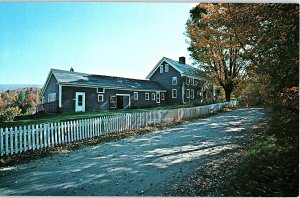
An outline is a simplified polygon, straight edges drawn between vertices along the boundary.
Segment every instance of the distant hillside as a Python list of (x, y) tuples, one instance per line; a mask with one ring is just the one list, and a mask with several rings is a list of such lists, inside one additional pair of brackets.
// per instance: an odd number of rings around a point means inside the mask
[(42, 88), (43, 85), (33, 84), (0, 84), (0, 91), (13, 90), (15, 90), (21, 88)]

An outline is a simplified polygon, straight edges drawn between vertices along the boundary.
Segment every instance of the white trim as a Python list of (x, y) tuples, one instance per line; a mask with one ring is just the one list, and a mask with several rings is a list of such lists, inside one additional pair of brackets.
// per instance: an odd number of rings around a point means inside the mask
[[(150, 97), (149, 92), (147, 92), (145, 93), (145, 100), (149, 100)], [(147, 97), (146, 97), (147, 96)], [(147, 99), (148, 98), (148, 99)]]
[[(151, 98), (154, 102), (156, 99), (156, 94), (155, 93), (151, 93)], [(153, 98), (153, 96), (154, 96), (154, 97)]]
[(169, 72), (169, 64), (165, 64), (164, 67), (165, 67), (165, 71), (166, 73)]
[[(172, 79), (172, 85), (177, 85), (177, 76), (173, 76)], [(173, 83), (173, 81), (175, 81), (176, 79), (176, 83)]]
[(190, 78), (188, 76), (186, 79), (186, 85), (190, 85)]
[[(41, 91), (41, 95), (44, 95), (45, 90), (49, 83), (51, 76), (51, 74), (53, 74), (52, 68), (51, 68), (49, 73), (48, 74), (47, 78)], [(57, 82), (57, 79), (56, 80)]]
[(129, 94), (116, 94), (116, 96), (128, 96), (129, 97), (129, 101), (128, 106), (130, 109), (131, 103), (131, 95)]
[(186, 97), (186, 98), (190, 98), (191, 95), (190, 90), (191, 89), (186, 89), (187, 92)]
[[(155, 91), (154, 92), (158, 91), (163, 92), (168, 92), (165, 90), (146, 90), (140, 89), (142, 90), (138, 89), (129, 89), (116, 87), (102, 86), (107, 89), (118, 90), (134, 91), (147, 92), (151, 92)], [(63, 83), (62, 85), (64, 86), (77, 87), (82, 87), (93, 88), (97, 88), (97, 86), (93, 86), (78, 84)]]
[[(75, 92), (75, 112), (85, 112), (85, 92)], [(79, 95), (82, 95), (82, 105), (80, 109), (79, 107), (81, 106), (78, 106), (78, 99)]]
[(184, 98), (185, 91), (184, 93), (185, 87), (185, 83), (183, 81), (182, 86), (182, 102), (184, 105), (185, 101), (185, 96)]
[(161, 59), (150, 72), (147, 76), (146, 79), (150, 79), (150, 78), (161, 64), (164, 60), (169, 66), (171, 66), (181, 74), (184, 72), (182, 71), (178, 68), (175, 66), (169, 63), (171, 62), (167, 61), (165, 57), (162, 57)]
[[(177, 95), (177, 89), (172, 89), (172, 98), (178, 98), (177, 97), (178, 93)], [(175, 91), (176, 95), (176, 97), (173, 95), (173, 91)]]
[(59, 84), (59, 106), (61, 109), (62, 105), (62, 86), (63, 85)]
[[(50, 92), (52, 93), (48, 93), (47, 100), (48, 103), (57, 101), (56, 98), (56, 92)], [(52, 100), (50, 101), (49, 97), (50, 99), (52, 95), (52, 99), (54, 94), (54, 100)]]
[(162, 65), (160, 65), (160, 73), (163, 73), (164, 71), (164, 66)]
[[(134, 100), (138, 100), (138, 96), (138, 92), (134, 92), (134, 96), (133, 94), (134, 98)], [(136, 95), (137, 97), (135, 97)]]
[(191, 89), (190, 97), (191, 96), (190, 98), (193, 99), (195, 98), (194, 89)]
[(103, 91), (101, 92), (97, 91), (99, 90), (97, 89), (101, 87), (97, 87), (96, 90), (97, 93), (105, 93), (105, 88), (102, 87)]
[(160, 103), (160, 92), (156, 92), (156, 103)]
[(208, 79), (201, 77), (197, 77), (189, 75), (183, 74), (180, 75), (183, 77), (185, 77), (192, 78), (204, 81), (210, 81)]
[[(98, 102), (103, 102), (104, 100), (104, 94), (98, 94), (97, 97), (98, 97), (97, 100)], [(99, 96), (103, 97), (102, 98), (102, 99), (103, 100), (99, 101)]]

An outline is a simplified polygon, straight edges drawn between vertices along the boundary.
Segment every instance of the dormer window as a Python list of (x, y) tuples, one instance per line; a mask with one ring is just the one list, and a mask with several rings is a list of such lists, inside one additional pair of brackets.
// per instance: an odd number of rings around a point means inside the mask
[(169, 72), (169, 65), (167, 64), (165, 64), (165, 72)]
[(105, 91), (105, 89), (103, 88), (98, 87), (97, 89), (97, 93), (104, 93)]
[(160, 73), (163, 73), (163, 65), (161, 65), (160, 68)]

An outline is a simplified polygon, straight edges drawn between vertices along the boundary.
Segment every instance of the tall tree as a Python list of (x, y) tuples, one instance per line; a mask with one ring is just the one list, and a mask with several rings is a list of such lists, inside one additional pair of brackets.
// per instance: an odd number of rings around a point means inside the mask
[(235, 32), (241, 45), (245, 51), (245, 56), (251, 63), (251, 67), (248, 68), (248, 73), (254, 74), (253, 78), (257, 78), (264, 79), (267, 92), (264, 103), (278, 108), (278, 105), (287, 108), (298, 114), (298, 97), (299, 91), (298, 87), (299, 79), (299, 4), (234, 4), (234, 9), (230, 9), (232, 16), (232, 28)]
[(223, 88), (225, 92), (226, 101), (230, 101), (231, 93), (238, 85), (245, 73), (246, 68), (249, 63), (249, 61), (243, 58), (245, 51), (241, 45), (235, 31), (232, 27), (231, 19), (232, 17), (229, 9), (233, 6), (230, 4), (200, 4), (190, 11), (190, 17), (187, 22), (187, 29), (186, 33), (190, 40), (190, 45), (188, 49), (191, 53), (192, 57), (207, 74)]

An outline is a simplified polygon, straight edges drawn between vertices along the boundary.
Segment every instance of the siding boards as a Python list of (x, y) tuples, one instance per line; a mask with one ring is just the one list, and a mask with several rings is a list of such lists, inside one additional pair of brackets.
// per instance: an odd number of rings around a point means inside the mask
[[(160, 67), (158, 67), (149, 80), (158, 82), (164, 87), (168, 90), (165, 97), (168, 103), (169, 104), (173, 104), (175, 103), (180, 104), (182, 103), (182, 99), (181, 80), (181, 74), (170, 65), (169, 66), (169, 72), (165, 72), (165, 64), (168, 64), (164, 61), (163, 60), (162, 65), (164, 65), (164, 69), (163, 73), (160, 73)], [(172, 89), (177, 89), (177, 98), (172, 98)], [(173, 77), (176, 76), (177, 78), (177, 85), (172, 85), (172, 77)]]
[[(116, 94), (130, 94), (130, 97), (131, 107), (156, 106), (160, 104), (155, 103), (157, 102), (152, 100), (145, 100), (145, 92), (143, 91), (138, 91), (138, 100), (134, 100), (133, 97), (133, 93), (136, 91), (119, 90), (109, 89), (105, 89), (105, 93), (97, 93), (97, 88), (77, 87), (67, 86), (63, 86), (62, 89), (62, 112), (64, 113), (68, 113), (75, 112), (75, 98), (76, 92), (85, 92), (85, 109), (86, 111), (90, 111), (109, 110), (110, 104), (110, 97), (112, 96), (116, 96)], [(98, 94), (103, 94), (103, 102), (98, 102)], [(167, 102), (161, 100), (161, 105), (165, 104)], [(151, 93), (157, 93), (155, 92), (149, 92), (151, 98)], [(125, 97), (124, 99), (124, 104), (127, 100)]]
[(43, 96), (44, 96), (45, 103), (49, 102), (48, 101), (48, 94), (51, 93), (56, 93), (56, 99), (58, 102), (58, 82), (54, 76), (53, 74), (52, 74), (49, 81), (48, 86), (46, 88)]

